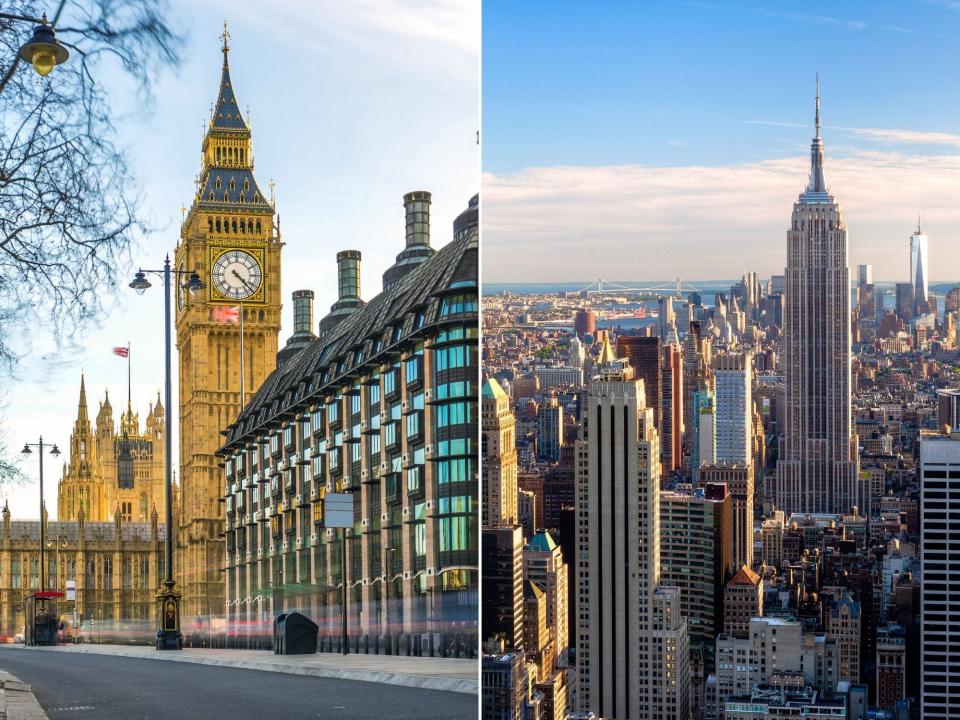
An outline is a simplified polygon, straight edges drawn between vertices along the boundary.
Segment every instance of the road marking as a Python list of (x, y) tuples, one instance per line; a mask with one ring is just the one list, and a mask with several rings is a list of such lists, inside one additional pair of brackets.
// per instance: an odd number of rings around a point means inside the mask
[(92, 710), (94, 709), (94, 706), (63, 706), (50, 709), (48, 712), (54, 713), (59, 712), (74, 712)]

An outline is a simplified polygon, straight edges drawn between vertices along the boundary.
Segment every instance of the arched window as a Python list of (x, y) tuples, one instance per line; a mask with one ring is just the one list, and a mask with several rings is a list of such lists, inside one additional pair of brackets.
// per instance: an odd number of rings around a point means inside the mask
[(259, 312), (259, 320), (262, 321), (264, 320), (264, 312), (265, 311), (261, 310)]
[(223, 201), (226, 202), (227, 202), (229, 198), (228, 196), (228, 192), (225, 191), (223, 197)]
[(218, 164), (221, 160), (221, 148), (217, 145), (215, 152), (215, 157)]
[(232, 222), (232, 230), (235, 234), (236, 233), (238, 232), (237, 222), (235, 218), (234, 218)]
[(220, 189), (222, 185), (219, 175), (216, 179), (215, 184), (216, 189), (218, 190)]
[(214, 200), (214, 192), (211, 190), (209, 194), (209, 200), (212, 201)]
[(236, 184), (234, 179), (231, 179), (230, 182), (230, 190), (233, 191), (236, 189)]
[[(246, 230), (246, 225), (245, 220), (241, 219), (240, 222), (239, 226), (240, 232), (241, 234), (245, 234)], [(242, 194), (241, 196), (241, 202), (242, 200)]]
[(261, 221), (257, 219), (256, 224), (256, 230), (257, 234), (261, 234)]
[(214, 228), (213, 220), (212, 218), (208, 218), (208, 231), (212, 233)]
[(221, 232), (221, 220), (218, 218), (216, 221), (216, 232), (219, 233)]

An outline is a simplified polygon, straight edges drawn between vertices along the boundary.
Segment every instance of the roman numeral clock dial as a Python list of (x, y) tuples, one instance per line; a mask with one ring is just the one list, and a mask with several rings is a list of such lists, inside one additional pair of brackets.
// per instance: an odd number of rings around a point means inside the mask
[(258, 262), (253, 256), (246, 252), (239, 250), (231, 250), (219, 256), (213, 266), (212, 277), (215, 289), (225, 298), (237, 300), (243, 300), (252, 296), (260, 287), (262, 280), (262, 271)]

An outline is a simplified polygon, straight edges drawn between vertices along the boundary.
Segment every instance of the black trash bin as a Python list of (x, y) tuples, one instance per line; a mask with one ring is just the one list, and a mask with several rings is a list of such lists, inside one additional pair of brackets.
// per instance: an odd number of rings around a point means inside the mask
[(317, 642), (319, 626), (308, 617), (297, 611), (291, 611), (277, 615), (274, 623), (274, 654), (315, 654), (317, 650)]

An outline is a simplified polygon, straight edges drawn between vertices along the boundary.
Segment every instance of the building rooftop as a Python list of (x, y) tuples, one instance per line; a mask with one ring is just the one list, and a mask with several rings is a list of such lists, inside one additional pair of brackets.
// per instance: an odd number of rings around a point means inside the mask
[(438, 251), (436, 255), (362, 306), (322, 337), (315, 340), (269, 375), (253, 398), (226, 432), (227, 438), (224, 449), (250, 435), (267, 431), (294, 413), (296, 408), (321, 400), (326, 393), (396, 355), (409, 336), (441, 322), (441, 296), (459, 288), (476, 290), (478, 273), (477, 241), (475, 234), (463, 233)]
[(727, 585), (744, 585), (757, 586), (761, 581), (760, 576), (744, 564), (728, 582)]
[(557, 543), (555, 542), (549, 532), (541, 530), (533, 536), (527, 546), (529, 548), (534, 551), (545, 552), (549, 552), (558, 547)]

